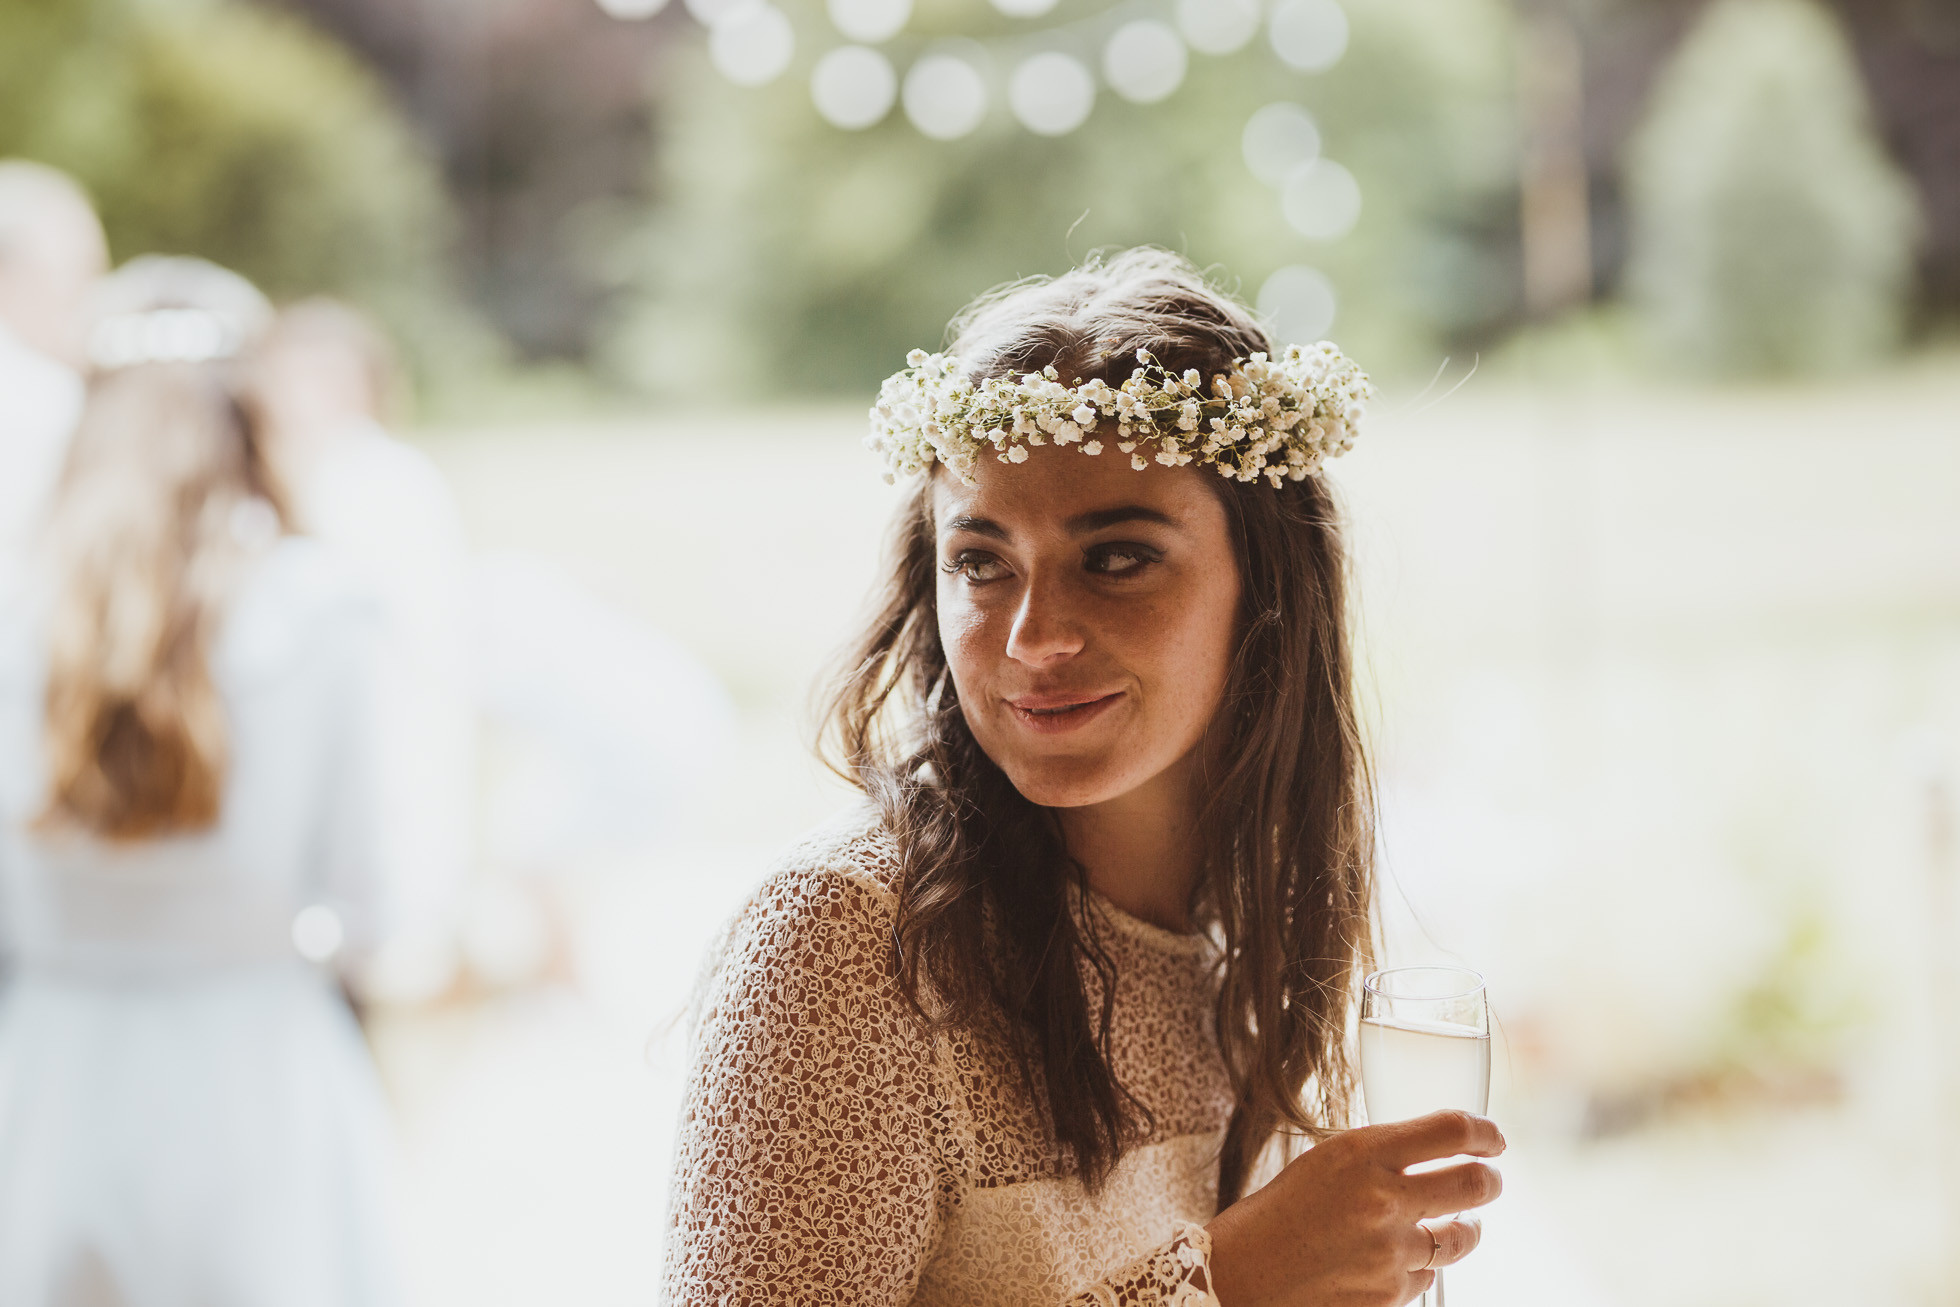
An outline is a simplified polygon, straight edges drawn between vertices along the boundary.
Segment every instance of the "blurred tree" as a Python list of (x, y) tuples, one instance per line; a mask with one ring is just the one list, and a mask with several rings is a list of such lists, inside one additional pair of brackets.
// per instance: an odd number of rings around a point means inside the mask
[(1683, 364), (1709, 371), (1748, 373), (1838, 368), (1876, 357), (1898, 342), (1918, 227), (1914, 192), (1874, 135), (1861, 81), (1841, 30), (1830, 13), (1808, 0), (1719, 0), (1704, 15), (1663, 76), (1629, 151), (1627, 184), (1632, 215), (1629, 293), (1662, 351)]
[(1927, 224), (1921, 255), (1921, 307), (1926, 318), (1960, 321), (1960, 5), (1950, 0), (1830, 0), (1851, 33), (1884, 134), (1896, 158), (1911, 172), (1920, 192)]
[(0, 154), (38, 158), (74, 173), (95, 196), (117, 258), (148, 252), (199, 254), (238, 269), (278, 298), (328, 291), (365, 304), (404, 338), (418, 362), (454, 365), (484, 343), (449, 286), (444, 258), (451, 220), (438, 176), (404, 131), (372, 77), (333, 43), (294, 18), (219, 0), (11, 0), (0, 12)]
[[(1376, 372), (1431, 369), (1451, 343), (1486, 335), (1516, 309), (1515, 131), (1509, 82), (1510, 12), (1499, 0), (1379, 0), (1352, 7), (1349, 49), (1332, 70), (1311, 76), (1290, 70), (1261, 45), (1224, 59), (1194, 53), (1185, 85), (1159, 105), (1136, 106), (1104, 93), (1085, 125), (1063, 137), (1034, 136), (997, 105), (973, 135), (950, 143), (924, 138), (896, 107), (880, 124), (855, 134), (828, 125), (811, 107), (807, 64), (756, 91), (727, 86), (692, 50), (677, 58), (659, 92), (663, 126), (657, 191), (665, 200), (639, 237), (645, 292), (610, 339), (607, 364), (644, 387), (676, 396), (726, 396), (729, 382), (750, 391), (866, 394), (916, 346), (938, 343), (948, 316), (983, 288), (1023, 275), (1060, 271), (1096, 245), (1165, 244), (1219, 270), (1250, 299), (1275, 268), (1303, 262), (1328, 274), (1341, 297), (1334, 335)], [(1307, 241), (1288, 228), (1277, 193), (1249, 172), (1240, 138), (1252, 111), (1281, 99), (1303, 103), (1318, 121), (1325, 155), (1352, 170), (1363, 195), (1359, 226), (1338, 241)], [(915, 16), (914, 31), (925, 40), (951, 24), (951, 0)], [(987, 20), (966, 4), (958, 15), (963, 32)]]
[(592, 0), (266, 0), (290, 11), (302, 12), (360, 53), (387, 79), (420, 135), (436, 151), (457, 211), (457, 260), (473, 300), (522, 353), (535, 358), (584, 359), (620, 285), (620, 271), (609, 258), (618, 234), (642, 210), (652, 129), (648, 71), (664, 44), (694, 26), (678, 3), (651, 21), (616, 20)]

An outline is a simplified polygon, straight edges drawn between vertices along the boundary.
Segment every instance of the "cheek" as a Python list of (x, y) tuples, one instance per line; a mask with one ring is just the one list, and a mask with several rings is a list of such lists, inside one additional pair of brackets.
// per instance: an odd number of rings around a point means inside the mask
[(1217, 711), (1228, 680), (1237, 636), (1238, 586), (1235, 575), (1232, 585), (1201, 587), (1184, 602), (1165, 614), (1153, 643), (1161, 652), (1153, 668), (1164, 709), (1177, 717), (1187, 733), (1201, 732)]
[(987, 618), (982, 609), (970, 601), (963, 588), (943, 577), (937, 591), (937, 627), (942, 648), (957, 685), (961, 685), (991, 661), (987, 656), (988, 641)]

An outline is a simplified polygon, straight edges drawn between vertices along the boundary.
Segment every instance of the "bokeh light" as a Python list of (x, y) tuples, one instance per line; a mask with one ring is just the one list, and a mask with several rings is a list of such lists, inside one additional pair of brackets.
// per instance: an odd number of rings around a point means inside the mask
[(1269, 20), (1269, 39), (1276, 54), (1291, 67), (1308, 72), (1323, 72), (1337, 63), (1348, 47), (1349, 27), (1346, 15), (1336, 0), (1280, 0)]
[(1276, 344), (1310, 344), (1326, 337), (1333, 324), (1337, 308), (1337, 293), (1328, 278), (1318, 270), (1304, 265), (1288, 265), (1275, 271), (1261, 284), (1255, 306), (1267, 320)]
[(844, 46), (829, 52), (816, 63), (811, 80), (812, 99), (820, 114), (833, 125), (849, 130), (861, 130), (884, 119), (897, 96), (897, 76), (889, 60), (880, 52), (861, 46)]
[(841, 34), (854, 41), (870, 44), (883, 42), (900, 32), (911, 17), (912, 0), (828, 0), (827, 11), (832, 23)]
[(345, 939), (344, 927), (339, 914), (325, 904), (314, 904), (303, 908), (295, 915), (291, 928), (292, 943), (300, 956), (313, 963), (326, 963), (340, 951)]
[(710, 30), (710, 56), (717, 69), (732, 82), (745, 86), (758, 86), (773, 80), (787, 68), (794, 54), (794, 33), (785, 14), (763, 0), (743, 0), (720, 16)]
[(1261, 14), (1256, 0), (1178, 0), (1176, 19), (1179, 30), (1192, 48), (1211, 55), (1226, 55), (1241, 49), (1259, 30)]
[(710, 28), (723, 17), (729, 14), (748, 0), (683, 0), (687, 11), (696, 21)]
[(1320, 159), (1297, 170), (1286, 180), (1282, 193), (1282, 210), (1289, 225), (1302, 236), (1315, 240), (1333, 240), (1345, 235), (1356, 225), (1360, 214), (1362, 198), (1358, 183), (1349, 170), (1332, 160)]
[(1072, 131), (1086, 120), (1094, 105), (1095, 85), (1091, 73), (1078, 59), (1055, 50), (1033, 55), (1016, 67), (1008, 87), (1009, 105), (1018, 120), (1031, 131), (1043, 135), (1058, 136)]
[(597, 0), (600, 9), (609, 16), (617, 19), (630, 21), (646, 19), (665, 9), (669, 0)]
[(1282, 101), (1266, 105), (1252, 114), (1241, 134), (1242, 153), (1249, 170), (1261, 180), (1274, 187), (1282, 187), (1290, 176), (1318, 158), (1321, 146), (1320, 134), (1314, 119), (1304, 107), (1295, 103)]
[(990, 0), (994, 7), (1004, 15), (1017, 18), (1031, 18), (1043, 16), (1054, 8), (1056, 0)]
[(928, 55), (913, 65), (904, 79), (902, 97), (906, 116), (922, 134), (935, 139), (948, 140), (966, 136), (977, 127), (985, 115), (988, 100), (986, 84), (972, 63), (953, 54)]
[(1106, 80), (1120, 96), (1137, 103), (1155, 103), (1170, 96), (1183, 81), (1189, 64), (1185, 44), (1171, 27), (1157, 20), (1139, 19), (1126, 23), (1113, 34), (1104, 50), (1103, 69)]

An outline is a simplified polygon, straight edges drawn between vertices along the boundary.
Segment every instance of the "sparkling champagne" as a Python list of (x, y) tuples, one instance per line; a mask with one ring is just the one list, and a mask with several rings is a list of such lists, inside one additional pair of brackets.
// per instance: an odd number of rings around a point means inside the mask
[(1481, 1115), (1487, 1111), (1491, 1048), (1489, 1033), (1476, 1027), (1446, 1022), (1374, 1017), (1359, 1023), (1363, 1087), (1369, 1122), (1377, 1124), (1403, 1120), (1447, 1108), (1464, 1109)]

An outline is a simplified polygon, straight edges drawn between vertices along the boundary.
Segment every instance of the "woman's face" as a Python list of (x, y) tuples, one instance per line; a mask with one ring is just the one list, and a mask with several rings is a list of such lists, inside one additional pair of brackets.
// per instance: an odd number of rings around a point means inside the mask
[(1152, 782), (1179, 783), (1221, 701), (1235, 645), (1240, 582), (1224, 506), (1196, 471), (1155, 465), (1139, 472), (1117, 451), (1086, 457), (1078, 449), (1043, 446), (1018, 465), (983, 456), (971, 487), (940, 471), (931, 490), (937, 545), (938, 629), (965, 718), (980, 746), (1030, 801), (1050, 807), (1079, 807), (1114, 800)]

